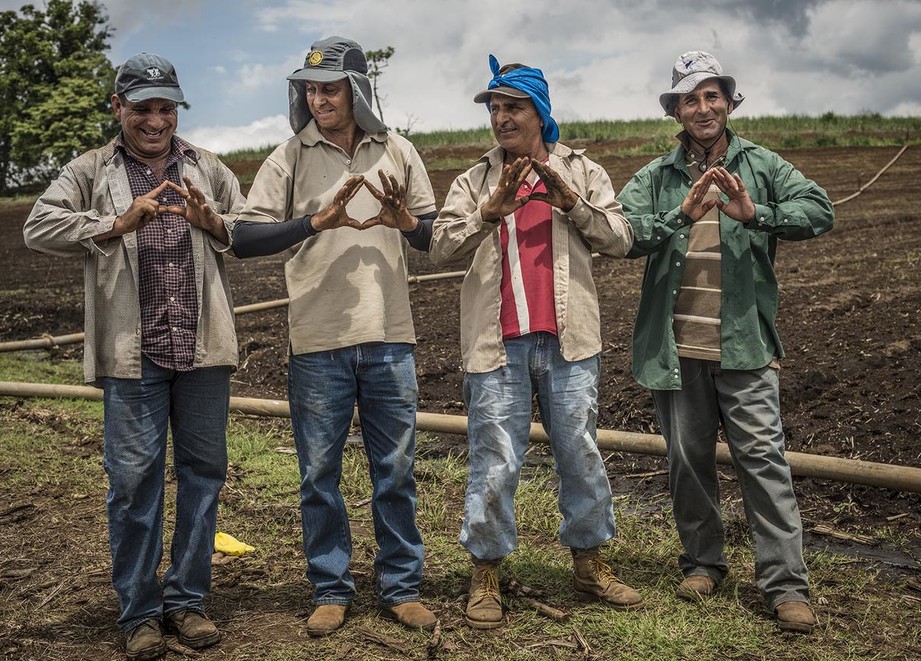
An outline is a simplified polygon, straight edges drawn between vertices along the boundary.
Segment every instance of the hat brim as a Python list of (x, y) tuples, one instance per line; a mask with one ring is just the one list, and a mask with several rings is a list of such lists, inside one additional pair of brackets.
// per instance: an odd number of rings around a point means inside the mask
[(184, 96), (182, 90), (178, 87), (145, 87), (139, 89), (127, 91), (123, 93), (124, 97), (130, 102), (139, 102), (154, 99), (163, 99), (179, 103), (184, 102)]
[(346, 79), (348, 76), (347, 72), (318, 69), (303, 68), (297, 71), (287, 77), (287, 80), (305, 80), (317, 82), (333, 82)]
[(697, 72), (683, 78), (669, 91), (661, 94), (659, 98), (660, 104), (667, 116), (672, 116), (678, 97), (691, 92), (706, 80), (717, 79), (725, 82), (730, 96), (733, 101), (733, 107), (737, 108), (744, 100), (744, 96), (736, 92), (736, 82), (733, 77), (724, 75), (715, 75), (709, 72)]
[(523, 99), (530, 99), (530, 95), (528, 93), (518, 89), (505, 86), (499, 86), (492, 89), (485, 90), (475, 95), (474, 100), (475, 103), (485, 103), (489, 102), (492, 95), (496, 94)]

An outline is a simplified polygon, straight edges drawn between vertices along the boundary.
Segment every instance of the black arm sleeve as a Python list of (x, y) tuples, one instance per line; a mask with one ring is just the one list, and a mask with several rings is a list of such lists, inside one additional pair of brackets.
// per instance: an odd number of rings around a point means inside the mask
[(287, 220), (279, 223), (271, 223), (244, 221), (237, 221), (233, 226), (232, 247), (234, 254), (239, 258), (276, 254), (318, 233), (310, 223), (312, 216), (305, 216), (301, 218)]
[(419, 223), (418, 227), (414, 230), (410, 232), (401, 232), (412, 247), (418, 250), (428, 252), (430, 248), (431, 241), (433, 233), (433, 224), (437, 216), (437, 212), (431, 212), (418, 217)]

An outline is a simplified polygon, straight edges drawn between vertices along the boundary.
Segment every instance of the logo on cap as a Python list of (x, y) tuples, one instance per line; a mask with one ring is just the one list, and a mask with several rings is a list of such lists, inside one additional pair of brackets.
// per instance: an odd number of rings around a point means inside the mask
[(146, 69), (146, 72), (148, 79), (158, 79), (163, 77), (163, 75), (159, 68), (155, 67), (150, 67)]
[(323, 53), (318, 50), (312, 50), (309, 54), (307, 58), (307, 63), (311, 66), (318, 66), (323, 59)]

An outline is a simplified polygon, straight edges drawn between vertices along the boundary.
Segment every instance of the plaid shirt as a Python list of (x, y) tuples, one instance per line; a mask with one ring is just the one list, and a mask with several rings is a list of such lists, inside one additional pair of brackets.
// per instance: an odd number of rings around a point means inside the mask
[[(161, 367), (181, 371), (192, 370), (195, 353), (198, 308), (190, 229), (186, 220), (177, 214), (165, 213), (159, 215), (137, 232), (139, 268), (139, 298), (141, 313), (141, 347), (144, 354)], [(124, 152), (125, 165), (131, 192), (134, 198), (145, 195), (162, 183), (147, 165), (132, 158), (119, 138), (115, 146)], [(178, 162), (192, 147), (174, 136), (163, 177), (181, 186)], [(162, 205), (185, 206), (185, 201), (172, 189), (168, 188), (157, 198)]]

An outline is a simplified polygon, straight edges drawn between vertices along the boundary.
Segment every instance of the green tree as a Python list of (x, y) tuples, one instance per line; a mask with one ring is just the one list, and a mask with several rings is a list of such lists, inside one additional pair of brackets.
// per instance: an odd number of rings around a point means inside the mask
[(365, 54), (368, 64), (368, 71), (367, 75), (371, 82), (372, 88), (373, 99), (377, 106), (377, 113), (382, 122), (384, 122), (382, 111), (381, 97), (378, 90), (379, 79), (382, 74), (384, 68), (388, 66), (390, 57), (394, 54), (395, 50), (391, 45), (383, 49), (366, 51)]
[(112, 31), (102, 6), (93, 1), (48, 0), (43, 11), (28, 3), (16, 11), (0, 12), (0, 193), (8, 192), (9, 188), (47, 181), (61, 166), (81, 152), (101, 144), (117, 132), (118, 126), (112, 114), (109, 100), (114, 84), (115, 71), (105, 54)]

